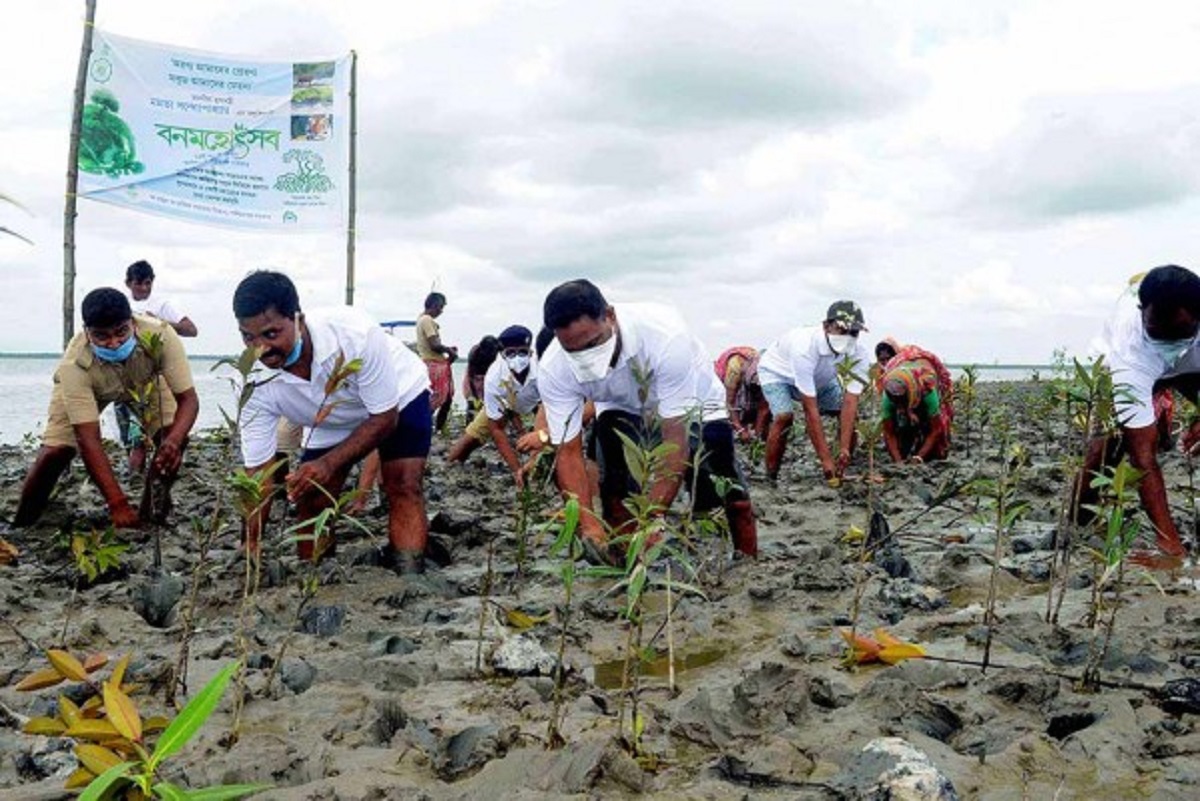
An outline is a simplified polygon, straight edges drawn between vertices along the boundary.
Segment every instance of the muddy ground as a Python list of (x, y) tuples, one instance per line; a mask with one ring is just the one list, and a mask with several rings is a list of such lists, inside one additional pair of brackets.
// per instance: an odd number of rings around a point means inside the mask
[[(1083, 690), (1078, 681), (1105, 630), (1088, 626), (1094, 570), (1083, 554), (1074, 558), (1057, 626), (1045, 622), (1049, 573), (1065, 482), (1065, 449), (1076, 443), (1065, 422), (1042, 407), (1040, 384), (981, 384), (979, 407), (991, 410), (986, 426), (958, 432), (953, 458), (939, 465), (877, 468), (882, 482), (867, 482), (867, 457), (860, 451), (842, 488), (827, 487), (806, 442), (794, 439), (782, 477), (774, 487), (750, 464), (750, 489), (759, 514), (761, 558), (730, 560), (720, 544), (700, 542), (692, 559), (705, 597), (673, 597), (670, 644), (676, 654), (675, 693), (668, 687), (665, 631), (652, 643), (658, 658), (643, 667), (641, 763), (615, 744), (627, 624), (618, 615), (624, 593), (609, 594), (612, 580), (580, 579), (567, 632), (561, 750), (545, 748), (552, 711), (563, 589), (547, 536), (534, 530), (556, 503), (548, 492), (530, 527), (526, 563), (517, 571), (517, 504), (512, 482), (492, 447), (456, 468), (442, 460), (450, 440), (436, 440), (427, 480), (428, 512), (452, 562), (421, 577), (401, 577), (371, 562), (386, 526), (378, 507), (362, 518), (371, 534), (344, 527), (339, 555), (319, 570), (319, 588), (297, 620), (304, 570), (283, 543), (269, 548), (261, 591), (250, 606), (246, 702), (237, 744), (228, 746), (233, 690), (206, 727), (165, 771), (185, 786), (262, 780), (275, 786), (261, 797), (294, 799), (655, 797), (688, 799), (911, 797), (870, 794), (879, 768), (861, 753), (875, 737), (900, 737), (927, 756), (963, 799), (1200, 798), (1200, 716), (1187, 698), (1170, 700), (1157, 688), (1200, 676), (1200, 608), (1194, 562), (1149, 581), (1134, 572), (1126, 580), (1098, 691)], [(200, 555), (196, 531), (209, 529), (229, 455), (220, 438), (201, 437), (188, 456), (171, 527), (162, 528), (163, 573), (155, 573), (151, 532), (145, 532), (114, 573), (72, 595), (76, 573), (60, 543), (59, 528), (86, 529), (103, 521), (101, 500), (77, 466), (39, 527), (4, 535), (23, 550), (19, 563), (0, 568), (4, 623), (0, 625), (0, 790), (4, 798), (53, 798), (74, 763), (67, 740), (23, 736), (16, 721), (52, 710), (56, 692), (18, 693), (11, 686), (45, 661), (34, 649), (65, 643), (75, 653), (131, 654), (145, 714), (162, 709), (164, 685), (178, 655), (184, 609)], [(984, 619), (996, 535), (985, 503), (967, 495), (944, 500), (945, 490), (1001, 471), (1003, 437), (1022, 443), (1030, 457), (1015, 491), (1030, 507), (1012, 536), (1004, 536), (990, 668), (933, 659), (846, 669), (840, 629), (851, 625), (857, 586), (861, 599), (858, 630), (881, 627), (945, 660), (979, 661), (988, 635)], [(244, 573), (236, 522), (227, 517), (204, 557), (187, 675), (191, 692), (241, 652), (237, 631)], [(869, 529), (868, 492), (893, 530), (893, 545), (862, 569), (851, 528)], [(1164, 457), (1172, 501), (1183, 531), (1194, 532), (1186, 461), (1174, 454)], [(11, 515), (29, 452), (0, 449), (1, 513)], [(663, 624), (668, 601), (657, 589), (647, 598), (646, 640)], [(495, 547), (489, 601), (482, 602), (489, 542)]]

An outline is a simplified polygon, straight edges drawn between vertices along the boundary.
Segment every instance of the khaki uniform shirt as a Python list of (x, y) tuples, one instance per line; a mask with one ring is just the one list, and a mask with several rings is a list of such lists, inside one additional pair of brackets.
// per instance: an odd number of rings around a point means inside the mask
[(416, 335), (417, 353), (420, 358), (426, 361), (444, 361), (446, 356), (433, 350), (430, 345), (429, 340), (439, 336), (440, 327), (433, 317), (428, 314), (423, 314), (418, 317), (416, 324)]
[[(159, 366), (140, 343), (128, 359), (120, 363), (108, 363), (95, 357), (85, 332), (77, 333), (69, 343), (55, 373), (47, 425), (43, 437), (45, 445), (76, 447), (73, 426), (98, 422), (103, 409), (112, 403), (119, 402), (131, 405), (136, 417), (144, 418), (146, 431), (150, 434), (173, 422), (176, 405), (174, 396), (195, 387), (181, 339), (169, 324), (152, 318), (134, 315), (135, 333), (159, 334), (162, 338), (162, 352)], [(150, 392), (142, 404), (133, 395), (147, 392), (148, 384)], [(156, 387), (150, 382), (156, 371), (160, 375)]]

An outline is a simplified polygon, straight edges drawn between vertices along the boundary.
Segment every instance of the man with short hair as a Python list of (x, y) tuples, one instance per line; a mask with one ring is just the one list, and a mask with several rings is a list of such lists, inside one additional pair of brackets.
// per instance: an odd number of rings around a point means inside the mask
[[(260, 348), (259, 362), (271, 372), (269, 379), (259, 382), (240, 415), (242, 457), (248, 473), (255, 474), (274, 468), (277, 423), (282, 417), (307, 428), (299, 467), (286, 476), (287, 491), (301, 521), (310, 519), (329, 506), (341, 491), (352, 466), (376, 450), (380, 456), (382, 485), (388, 504), (388, 537), (400, 572), (423, 572), (427, 532), (422, 483), (431, 436), (428, 375), (416, 355), (362, 312), (347, 306), (302, 313), (296, 288), (285, 274), (259, 270), (244, 278), (233, 295), (233, 309), (245, 345)], [(334, 553), (333, 533), (318, 543), (303, 538), (297, 545), (301, 559), (316, 559)], [(257, 554), (266, 504), (247, 519), (247, 547)], [(359, 366), (337, 382), (338, 371), (353, 363)], [(268, 476), (263, 497), (270, 497), (274, 479)]]
[[(1164, 428), (1170, 428), (1163, 410), (1174, 388), (1196, 403), (1200, 382), (1200, 349), (1197, 345), (1200, 328), (1200, 277), (1182, 266), (1166, 265), (1149, 270), (1138, 284), (1135, 298), (1132, 292), (1124, 295), (1113, 318), (1108, 323), (1096, 347), (1113, 375), (1115, 413), (1122, 435), (1114, 442), (1103, 436), (1092, 439), (1080, 479), (1084, 504), (1090, 502), (1097, 494), (1090, 486), (1090, 477), (1107, 463), (1114, 463), (1127, 454), (1132, 466), (1143, 473), (1137, 488), (1142, 506), (1155, 530), (1157, 548), (1170, 558), (1185, 555), (1186, 549), (1170, 512), (1164, 480), (1157, 454)], [(1183, 437), (1183, 448), (1190, 452), (1200, 445), (1200, 423), (1195, 423)]]
[[(816, 452), (826, 479), (833, 487), (838, 485), (850, 461), (855, 441), (854, 430), (860, 394), (866, 386), (858, 379), (868, 371), (870, 356), (857, 337), (866, 329), (862, 309), (853, 301), (841, 300), (831, 304), (822, 325), (792, 329), (767, 347), (760, 358), (758, 369), (760, 385), (773, 417), (768, 433), (765, 460), (768, 479), (777, 479), (794, 417), (794, 401), (800, 401), (809, 438)], [(826, 439), (821, 419), (822, 414), (839, 417), (839, 452), (834, 456)], [(838, 373), (839, 364), (855, 372), (843, 392)]]
[[(151, 317), (169, 324), (180, 337), (196, 337), (199, 333), (194, 323), (167, 298), (161, 295), (152, 297), (155, 274), (152, 266), (146, 260), (139, 260), (128, 266), (126, 271), (125, 284), (129, 292), (131, 310), (135, 314)], [(145, 450), (140, 431), (136, 425), (129, 406), (117, 402), (114, 407), (121, 443), (129, 450), (129, 463), (131, 472), (140, 472), (144, 463)]]
[(701, 512), (724, 506), (736, 550), (750, 557), (757, 554), (756, 525), (746, 483), (736, 466), (732, 428), (725, 413), (724, 392), (706, 352), (675, 310), (662, 304), (623, 304), (615, 310), (591, 281), (575, 279), (551, 290), (544, 303), (544, 323), (555, 332), (556, 341), (550, 345), (538, 367), (538, 388), (546, 413), (549, 440), (558, 446), (556, 476), (563, 493), (578, 496), (582, 510), (580, 531), (594, 558), (604, 558), (605, 528), (592, 509), (592, 495), (585, 466), (582, 432), (584, 405), (589, 400), (596, 402), (595, 436), (603, 468), (600, 489), (603, 519), (617, 531), (631, 519), (623, 501), (638, 489), (626, 461), (621, 434), (650, 446), (658, 439), (673, 446), (665, 456), (665, 467), (652, 486), (643, 488), (660, 513), (670, 506), (689, 470), (690, 454), (703, 445), (692, 505)]
[(417, 355), (426, 363), (431, 387), (431, 406), (436, 412), (435, 428), (439, 433), (443, 432), (453, 403), (454, 385), (451, 366), (458, 357), (457, 347), (444, 345), (440, 337), (440, 328), (436, 320), (444, 311), (446, 304), (446, 296), (438, 292), (431, 292), (425, 299), (423, 312), (416, 321), (416, 335)]
[(42, 446), (24, 482), (14, 522), (17, 527), (34, 524), (43, 512), (55, 485), (78, 450), (88, 473), (104, 497), (115, 528), (136, 528), (140, 523), (139, 515), (129, 502), (104, 451), (99, 424), (101, 410), (110, 403), (135, 404), (134, 394), (139, 395), (135, 408), (143, 409), (143, 421), (148, 435), (158, 442), (150, 480), (172, 481), (178, 471), (190, 431), (198, 415), (199, 404), (186, 354), (177, 333), (164, 322), (132, 314), (127, 297), (115, 288), (100, 288), (87, 293), (81, 305), (84, 330), (71, 339), (57, 368)]
[(487, 420), (488, 431), (501, 456), (512, 472), (518, 488), (523, 488), (525, 479), (524, 470), (516, 450), (508, 438), (506, 428), (513, 426), (519, 435), (525, 430), (520, 417), (535, 412), (541, 403), (537, 380), (537, 360), (533, 352), (533, 335), (529, 329), (520, 325), (511, 325), (501, 332), (498, 338), (502, 348), (500, 356), (487, 371), (484, 382), (484, 412)]
[(199, 331), (193, 321), (173, 304), (171, 300), (161, 295), (152, 298), (153, 286), (156, 277), (153, 268), (146, 260), (139, 260), (128, 266), (125, 281), (131, 300), (131, 308), (134, 313), (159, 319), (169, 324), (180, 337), (196, 337)]

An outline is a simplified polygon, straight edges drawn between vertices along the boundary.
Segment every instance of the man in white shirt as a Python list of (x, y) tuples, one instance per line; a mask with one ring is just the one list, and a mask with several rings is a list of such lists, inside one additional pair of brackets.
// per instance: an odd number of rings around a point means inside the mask
[[(1173, 386), (1195, 402), (1197, 394), (1198, 333), (1200, 329), (1200, 278), (1190, 270), (1173, 264), (1150, 269), (1138, 285), (1135, 299), (1132, 292), (1121, 300), (1115, 315), (1106, 326), (1097, 348), (1111, 372), (1115, 389), (1114, 406), (1122, 437), (1116, 443), (1099, 436), (1091, 442), (1083, 470), (1082, 504), (1091, 502), (1096, 494), (1090, 487), (1090, 475), (1101, 470), (1106, 461), (1114, 463), (1127, 454), (1131, 465), (1143, 473), (1138, 488), (1142, 506), (1155, 529), (1157, 546), (1166, 556), (1179, 557), (1187, 552), (1170, 512), (1162, 471), (1156, 455), (1162, 438), (1159, 425), (1169, 426), (1161, 407)], [(1191, 451), (1200, 441), (1200, 422), (1185, 434), (1182, 447)]]
[[(375, 450), (380, 454), (383, 491), (388, 499), (390, 543), (402, 573), (423, 571), (427, 532), (422, 483), (432, 432), (428, 374), (420, 359), (363, 313), (348, 306), (302, 313), (295, 287), (285, 274), (258, 270), (243, 280), (235, 292), (232, 305), (245, 344), (262, 349), (258, 360), (272, 373), (257, 385), (241, 413), (239, 423), (243, 462), (251, 475), (273, 468), (277, 425), (281, 417), (306, 428), (299, 467), (286, 477), (287, 491), (301, 521), (313, 518), (339, 494), (353, 465)], [(332, 534), (327, 542), (300, 541), (298, 548), (301, 558), (310, 559), (333, 553)], [(247, 522), (247, 547), (257, 553), (264, 509), (258, 509)], [(269, 497), (274, 478), (269, 478), (263, 497)], [(343, 369), (357, 363), (358, 370)], [(339, 383), (338, 370), (346, 374)]]
[(125, 283), (130, 295), (132, 312), (157, 318), (171, 325), (180, 337), (197, 337), (198, 330), (194, 322), (168, 299), (163, 296), (152, 297), (155, 274), (153, 268), (147, 261), (140, 260), (127, 267)]
[[(163, 296), (151, 297), (155, 278), (153, 267), (144, 259), (127, 266), (125, 284), (129, 294), (131, 310), (135, 314), (156, 318), (169, 325), (181, 337), (195, 337), (199, 334), (196, 325), (168, 299)], [(129, 450), (129, 464), (131, 472), (140, 472), (144, 463), (145, 452), (140, 431), (131, 429), (133, 415), (129, 406), (123, 403), (115, 403), (114, 408), (120, 440), (123, 446)]]
[[(822, 325), (792, 329), (766, 348), (759, 360), (759, 381), (773, 417), (768, 434), (765, 459), (767, 475), (772, 480), (777, 478), (792, 426), (795, 400), (800, 400), (809, 438), (816, 452), (826, 479), (833, 486), (838, 486), (852, 455), (859, 396), (865, 387), (861, 380), (870, 366), (870, 357), (857, 336), (866, 329), (861, 308), (854, 301), (842, 300), (831, 304)], [(839, 449), (835, 459), (825, 436), (820, 415), (837, 415), (839, 419)], [(854, 375), (843, 392), (838, 373), (838, 365), (849, 365)]]
[[(710, 357), (673, 308), (659, 304), (623, 304), (615, 310), (591, 282), (577, 279), (558, 286), (545, 298), (544, 323), (556, 334), (539, 365), (538, 387), (546, 414), (550, 442), (558, 446), (556, 476), (563, 493), (577, 496), (583, 510), (579, 524), (584, 541), (601, 557), (607, 540), (604, 524), (595, 516), (584, 457), (582, 420), (585, 401), (596, 402), (595, 438), (603, 468), (600, 489), (603, 519), (616, 531), (631, 518), (623, 502), (637, 488), (624, 457), (621, 434), (651, 445), (657, 428), (662, 442), (675, 446), (665, 457), (665, 467), (648, 492), (652, 505), (664, 512), (671, 504), (689, 470), (690, 454), (702, 443), (703, 447), (692, 505), (699, 512), (725, 507), (735, 549), (751, 557), (757, 554), (756, 526), (746, 482), (737, 469), (731, 426), (726, 415), (723, 389), (712, 370)], [(715, 478), (730, 482), (723, 498)]]
[(533, 351), (532, 332), (524, 326), (511, 325), (498, 336), (502, 349), (499, 358), (489, 367), (484, 380), (484, 404), (483, 409), (491, 437), (504, 461), (512, 471), (518, 488), (524, 487), (524, 470), (516, 450), (509, 440), (506, 428), (515, 421), (518, 434), (523, 432), (521, 416), (535, 412), (540, 403), (537, 375), (538, 367)]

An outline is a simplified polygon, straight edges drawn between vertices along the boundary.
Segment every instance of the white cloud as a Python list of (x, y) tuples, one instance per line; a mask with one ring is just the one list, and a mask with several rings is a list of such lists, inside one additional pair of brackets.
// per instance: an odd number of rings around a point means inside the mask
[[(904, 0), (895, 4), (760, 0), (731, 4), (672, 1), (584, 4), (562, 0), (415, 2), (220, 0), (189, 7), (129, 0), (101, 5), (100, 25), (125, 35), (200, 48), (271, 56), (359, 51), (360, 174), (357, 298), (378, 317), (410, 317), (435, 281), (452, 298), (443, 323), (449, 340), (463, 345), (516, 320), (536, 327), (544, 292), (560, 280), (589, 274), (615, 299), (653, 298), (677, 303), (713, 350), (735, 342), (764, 343), (793, 325), (816, 321), (835, 296), (861, 300), (873, 331), (940, 348), (951, 361), (1041, 361), (1059, 344), (1083, 350), (1129, 274), (1166, 261), (1196, 265), (1196, 151), (1200, 121), (1194, 76), (1200, 73), (1200, 6), (1152, 1), (1136, 8), (1071, 0)], [(0, 206), (0, 223), (32, 236), (35, 247), (0, 239), (0, 274), (23, 302), (8, 310), (0, 350), (50, 350), (58, 347), (62, 260), (61, 223), (68, 117), (81, 30), (76, 3), (23, 5), (21, 21), (0, 33), (11, 80), (0, 113), (0, 190), (25, 201), (33, 215)], [(129, 261), (148, 257), (160, 272), (159, 290), (179, 295), (203, 331), (196, 348), (218, 353), (238, 345), (228, 306), (233, 286), (249, 269), (272, 265), (294, 274), (308, 306), (342, 302), (345, 249), (340, 234), (292, 238), (214, 230), (88, 203), (80, 205), (77, 289), (120, 282)]]

